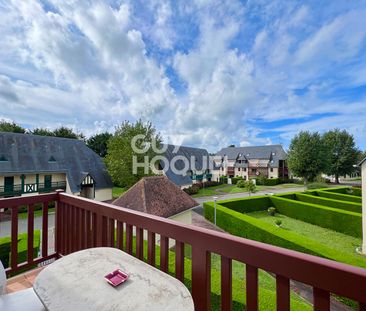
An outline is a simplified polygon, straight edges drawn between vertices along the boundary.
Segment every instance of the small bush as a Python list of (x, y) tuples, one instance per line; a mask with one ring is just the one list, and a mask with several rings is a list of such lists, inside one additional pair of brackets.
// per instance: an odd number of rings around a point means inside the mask
[(228, 177), (226, 176), (220, 176), (220, 178), (219, 179), (222, 184), (227, 184), (228, 180)]
[(231, 178), (232, 184), (236, 185), (239, 181), (243, 181), (244, 179), (240, 176), (235, 177)]
[(243, 180), (239, 180), (236, 184), (236, 187), (241, 188), (245, 188), (246, 184), (247, 183)]
[(278, 219), (276, 220), (275, 221), (276, 226), (280, 227), (282, 225), (282, 221)]
[(269, 207), (267, 211), (270, 216), (275, 216), (276, 210), (277, 209), (273, 207)]

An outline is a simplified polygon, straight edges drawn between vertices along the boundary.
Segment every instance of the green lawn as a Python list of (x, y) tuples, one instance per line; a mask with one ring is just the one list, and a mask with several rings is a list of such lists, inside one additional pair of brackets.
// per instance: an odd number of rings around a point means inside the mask
[(128, 190), (126, 188), (118, 187), (113, 187), (112, 192), (113, 199), (117, 199), (119, 197), (126, 191)]
[[(34, 211), (34, 217), (41, 217), (43, 214), (43, 210), (42, 209)], [(18, 215), (19, 219), (26, 219), (28, 217), (28, 213), (26, 212), (22, 213), (19, 213)], [(55, 212), (55, 208), (49, 208), (48, 211), (48, 213), (53, 213)]]
[(317, 226), (276, 213), (276, 216), (269, 216), (267, 211), (261, 211), (257, 212), (248, 213), (247, 215), (261, 220), (268, 223), (275, 225), (275, 220), (281, 220), (282, 222), (281, 227), (286, 230), (295, 232), (302, 235), (314, 240), (327, 246), (338, 250), (347, 253), (358, 256), (366, 260), (364, 256), (360, 255), (355, 251), (356, 247), (362, 246), (362, 239), (343, 234), (335, 231)]
[(222, 184), (223, 185), (219, 185), (210, 187), (208, 187), (198, 190), (200, 191), (196, 194), (192, 195), (192, 197), (197, 197), (212, 196), (219, 195), (222, 190), (223, 192), (225, 188), (230, 187), (231, 187), (230, 185)]

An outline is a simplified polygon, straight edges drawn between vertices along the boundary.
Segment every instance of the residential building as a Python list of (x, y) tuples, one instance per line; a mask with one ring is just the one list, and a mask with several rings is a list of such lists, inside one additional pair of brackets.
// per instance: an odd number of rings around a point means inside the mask
[(153, 215), (176, 220), (190, 225), (192, 221), (191, 214), (191, 209), (200, 205), (179, 187), (172, 182), (165, 176), (152, 176), (150, 177), (144, 177), (112, 203), (114, 205)]
[(165, 145), (166, 151), (160, 155), (166, 160), (160, 160), (158, 169), (157, 167), (155, 172), (166, 175), (173, 183), (182, 188), (188, 187), (197, 182), (210, 181), (212, 178), (212, 172), (213, 164), (210, 160), (210, 155), (206, 149), (183, 146), (172, 145), (169, 144)]
[(214, 171), (214, 179), (216, 180), (221, 176), (234, 177), (241, 176), (246, 180), (263, 176), (267, 178), (281, 178), (285, 179), (289, 178), (289, 172), (286, 160), (288, 156), (281, 145), (268, 145), (264, 146), (234, 147), (222, 148), (216, 155), (214, 160), (216, 169)]
[(113, 185), (102, 160), (95, 152), (88, 148), (83, 141), (72, 139), (24, 134), (0, 132), (0, 197), (22, 196), (32, 194), (49, 192), (59, 189), (63, 189), (68, 193), (100, 201), (104, 201), (112, 199), (112, 189)]

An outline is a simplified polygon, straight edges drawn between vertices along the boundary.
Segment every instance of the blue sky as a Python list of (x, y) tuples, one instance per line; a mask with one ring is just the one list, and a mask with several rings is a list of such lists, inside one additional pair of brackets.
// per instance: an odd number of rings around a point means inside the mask
[(345, 1), (251, 1), (223, 0), (169, 1), (165, 0), (139, 1), (94, 1), (54, 0), (42, 1), (0, 0), (0, 118), (16, 121), (27, 127), (47, 127), (51, 129), (64, 124), (89, 135), (107, 130), (112, 131), (121, 121), (142, 118), (153, 122), (167, 142), (208, 148), (211, 152), (230, 144), (249, 145), (280, 143), (287, 147), (293, 136), (301, 130), (320, 131), (336, 128), (346, 129), (354, 135), (358, 147), (366, 150), (366, 2), (362, 0)]

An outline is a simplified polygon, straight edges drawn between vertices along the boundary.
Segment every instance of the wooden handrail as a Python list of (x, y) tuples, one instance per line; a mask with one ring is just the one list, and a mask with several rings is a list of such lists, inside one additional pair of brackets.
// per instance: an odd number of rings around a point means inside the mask
[(74, 196), (64, 193), (59, 193), (59, 201), (68, 205), (76, 206), (101, 216), (114, 219), (176, 240), (192, 246), (192, 252), (208, 253), (216, 253), (226, 257), (289, 279), (299, 281), (317, 288), (361, 302), (366, 303), (366, 269), (356, 267), (326, 259), (254, 241), (207, 229), (181, 223), (171, 220), (112, 205)]
[[(175, 277), (184, 281), (184, 255), (185, 245), (192, 246), (192, 294), (195, 304), (196, 310), (209, 310), (210, 302), (211, 252), (221, 256), (221, 301), (223, 310), (231, 310), (232, 280), (232, 261), (235, 260), (246, 264), (247, 310), (258, 310), (258, 268), (276, 275), (277, 307), (281, 310), (288, 310), (290, 303), (290, 280), (295, 280), (314, 287), (314, 306), (316, 310), (329, 310), (330, 293), (346, 297), (358, 301), (362, 311), (366, 308), (366, 269), (356, 267), (235, 236), (194, 226), (112, 205), (74, 196), (59, 191), (54, 193), (5, 199), (0, 199), (0, 208), (8, 208), (12, 211), (11, 246), (12, 253), (10, 266), (7, 270), (8, 274), (15, 273), (21, 269), (30, 268), (35, 265), (88, 247), (113, 246), (132, 254), (134, 234), (136, 241), (136, 257), (142, 259), (146, 256), (149, 264), (154, 266), (158, 264), (163, 272), (167, 272), (169, 264), (169, 239), (175, 240)], [(56, 202), (55, 237), (55, 252), (49, 254), (46, 242), (37, 258), (33, 254), (33, 234), (34, 220), (33, 213), (35, 204), (41, 203), (45, 213), (42, 217), (42, 238), (45, 242), (48, 238), (48, 207), (50, 202)], [(18, 206), (28, 206), (28, 254), (24, 263), (19, 263), (17, 258)], [(156, 235), (160, 235), (160, 263), (155, 262)], [(147, 253), (144, 254), (143, 239), (147, 240)]]

